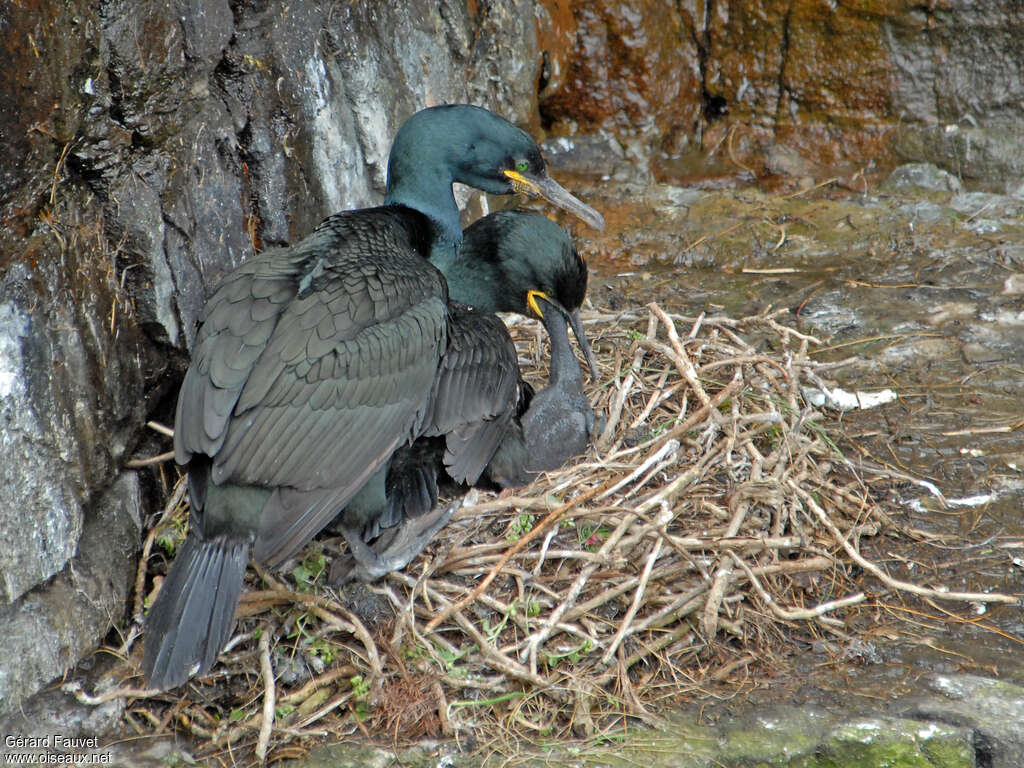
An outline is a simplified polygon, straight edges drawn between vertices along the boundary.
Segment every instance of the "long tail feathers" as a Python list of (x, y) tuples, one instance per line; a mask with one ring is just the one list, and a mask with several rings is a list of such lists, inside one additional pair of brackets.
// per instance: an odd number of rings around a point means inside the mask
[(178, 554), (162, 587), (146, 618), (145, 625), (146, 636), (143, 669), (150, 689), (168, 689), (183, 684), (194, 674), (203, 672), (211, 668), (220, 652), (229, 639), (249, 557), (250, 545), (248, 541), (223, 537), (202, 540), (190, 535)]

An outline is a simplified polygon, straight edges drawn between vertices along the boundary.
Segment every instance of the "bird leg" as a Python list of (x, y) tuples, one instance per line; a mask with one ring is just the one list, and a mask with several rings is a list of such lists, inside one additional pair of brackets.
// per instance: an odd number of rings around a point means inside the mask
[(370, 545), (364, 542), (358, 530), (349, 526), (340, 526), (340, 530), (349, 545), (350, 555), (334, 563), (329, 574), (330, 583), (338, 587), (350, 580), (356, 579), (366, 582), (374, 581), (393, 571), (402, 569), (423, 550), (436, 533), (445, 526), (462, 503), (460, 498), (445, 507), (439, 507), (425, 514), (407, 520), (386, 530)]

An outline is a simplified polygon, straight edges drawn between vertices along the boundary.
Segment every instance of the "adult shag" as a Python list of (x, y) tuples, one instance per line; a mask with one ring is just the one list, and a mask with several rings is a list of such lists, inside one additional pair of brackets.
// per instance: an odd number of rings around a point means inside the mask
[[(406, 566), (450, 519), (460, 501), (438, 508), (438, 481), (453, 480), (458, 484), (509, 487), (527, 484), (539, 471), (554, 469), (586, 450), (594, 424), (594, 413), (584, 393), (581, 371), (568, 337), (570, 325), (596, 379), (596, 366), (578, 314), (587, 286), (587, 268), (569, 237), (559, 226), (540, 214), (521, 211), (501, 211), (478, 220), (466, 230), (455, 259), (443, 269), (449, 288), (452, 323), (448, 349), (440, 364), (434, 390), (441, 402), (462, 407), (432, 415), (422, 437), (398, 451), (353, 500), (346, 512), (347, 524), (362, 524), (361, 534), (377, 558), (350, 556), (334, 561), (329, 579), (337, 585), (352, 579), (369, 581)], [(513, 312), (540, 319), (551, 339), (551, 363), (548, 384), (535, 395), (520, 373), (516, 351), (505, 325), (493, 312)]]
[[(188, 536), (148, 614), (143, 669), (151, 689), (171, 688), (210, 668), (229, 637), (249, 557), (275, 568), (294, 554), (337, 514), (398, 448), (422, 433), (435, 402), (433, 385), (451, 333), (445, 277), (427, 260), (452, 261), (462, 235), (451, 185), (457, 181), (496, 195), (518, 191), (539, 195), (601, 228), (601, 216), (550, 180), (537, 144), (523, 131), (485, 109), (448, 104), (416, 113), (398, 131), (389, 157), (388, 186), (384, 206), (334, 214), (295, 246), (259, 253), (227, 276), (207, 303), (179, 398), (175, 421), (175, 459), (187, 468), (192, 515)], [(358, 557), (360, 542), (349, 541)]]

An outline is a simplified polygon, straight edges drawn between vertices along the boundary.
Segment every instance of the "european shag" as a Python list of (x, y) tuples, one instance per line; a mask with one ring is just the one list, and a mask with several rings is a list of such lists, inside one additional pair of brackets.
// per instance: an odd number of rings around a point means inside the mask
[(147, 617), (143, 669), (151, 689), (171, 688), (210, 668), (229, 637), (249, 557), (276, 568), (294, 554), (333, 518), (399, 447), (421, 435), (432, 407), (433, 384), (450, 335), (447, 287), (442, 273), (426, 260), (451, 261), (462, 236), (451, 184), (457, 181), (496, 195), (519, 191), (540, 195), (601, 228), (601, 216), (550, 180), (537, 144), (525, 132), (483, 108), (447, 104), (416, 113), (398, 130), (389, 159), (387, 195), (383, 206), (334, 214), (296, 245), (256, 255), (227, 276), (208, 301), (179, 397), (175, 421), (175, 458), (187, 468), (192, 515), (189, 533)]
[[(441, 362), (434, 391), (442, 395), (457, 387), (466, 395), (440, 398), (443, 402), (467, 404), (456, 412), (439, 414), (411, 446), (400, 448), (386, 465), (351, 502), (352, 518), (366, 521), (362, 536), (377, 556), (375, 563), (364, 557), (342, 557), (332, 565), (330, 579), (336, 585), (352, 579), (371, 581), (408, 564), (448, 521), (461, 502), (438, 508), (438, 480), (452, 480), (460, 484), (511, 487), (528, 483), (538, 472), (553, 469), (586, 450), (594, 423), (593, 411), (583, 391), (582, 374), (567, 335), (571, 325), (594, 377), (597, 370), (578, 315), (587, 285), (587, 269), (566, 232), (542, 215), (520, 211), (501, 211), (479, 220), (466, 230), (455, 260), (444, 269), (449, 288), (452, 320), (449, 348)], [(513, 312), (541, 319), (551, 340), (551, 364), (548, 384), (535, 395), (520, 375), (515, 347), (504, 324), (491, 312)]]

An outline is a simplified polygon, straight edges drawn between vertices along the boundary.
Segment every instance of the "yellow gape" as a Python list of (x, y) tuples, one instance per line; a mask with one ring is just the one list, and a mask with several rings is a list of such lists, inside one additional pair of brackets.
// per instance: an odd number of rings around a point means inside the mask
[(531, 181), (515, 170), (507, 169), (503, 171), (504, 175), (512, 181), (514, 190), (521, 194), (540, 195), (540, 191), (537, 184)]
[(543, 313), (537, 301), (538, 297), (544, 299), (550, 302), (551, 301), (545, 292), (531, 289), (527, 293), (527, 306), (536, 314), (538, 318), (543, 318)]

